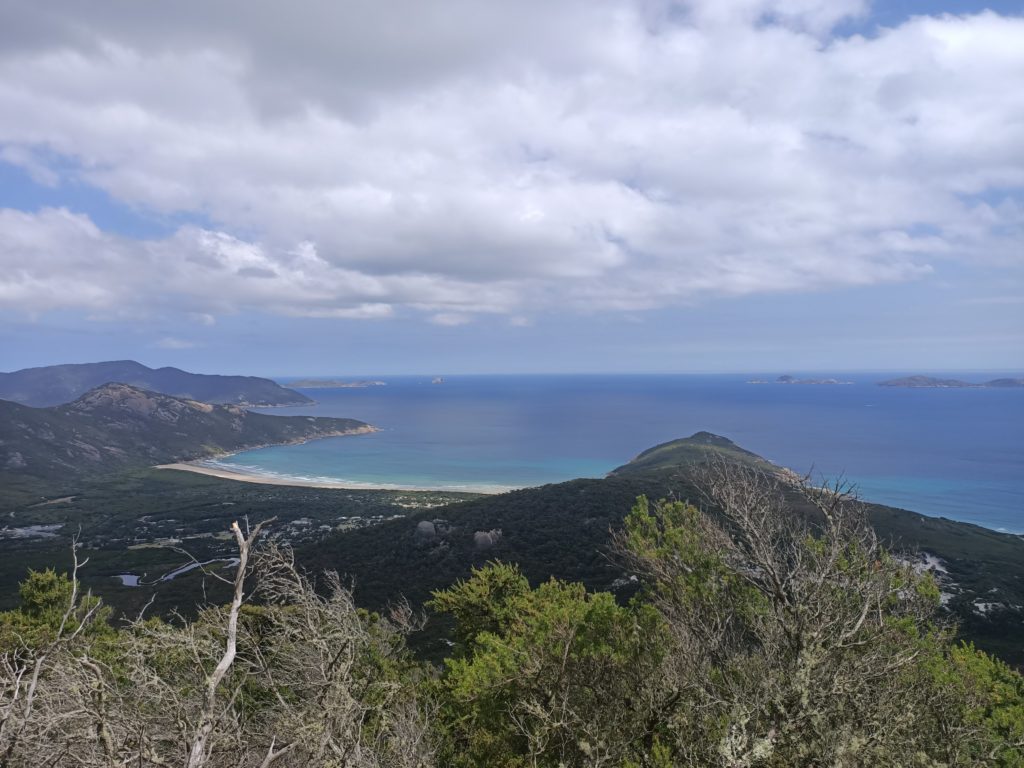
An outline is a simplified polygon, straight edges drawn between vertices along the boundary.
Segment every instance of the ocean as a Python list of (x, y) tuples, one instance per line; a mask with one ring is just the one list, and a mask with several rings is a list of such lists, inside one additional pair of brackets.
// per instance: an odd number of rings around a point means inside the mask
[[(1024, 389), (910, 389), (877, 387), (888, 374), (859, 374), (840, 377), (853, 383), (840, 385), (750, 384), (747, 380), (776, 378), (763, 375), (618, 375), (452, 376), (435, 385), (430, 376), (380, 377), (388, 385), (363, 388), (301, 390), (319, 402), (313, 406), (268, 410), (274, 414), (340, 416), (363, 420), (381, 428), (378, 433), (242, 452), (212, 463), (234, 471), (307, 480), (342, 481), (369, 486), (435, 488), (493, 491), (557, 482), (578, 477), (599, 477), (651, 446), (703, 430), (720, 434), (780, 465), (826, 478), (842, 477), (855, 484), (864, 499), (1005, 531), (1024, 534)], [(957, 374), (953, 377), (976, 381), (996, 378), (996, 374)]]

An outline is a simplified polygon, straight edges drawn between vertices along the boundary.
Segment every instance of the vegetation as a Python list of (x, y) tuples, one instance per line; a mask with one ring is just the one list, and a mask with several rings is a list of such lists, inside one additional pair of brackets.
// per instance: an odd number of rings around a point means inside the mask
[(457, 651), (446, 663), (446, 672), (440, 683), (438, 719), (444, 765), (463, 766), (494, 765), (620, 765), (653, 749), (664, 719), (673, 708), (651, 682), (664, 668), (667, 640), (663, 622), (651, 605), (619, 606), (610, 593), (588, 593), (583, 586), (551, 579), (533, 591), (517, 568), (495, 564), (475, 571), (472, 578), (436, 595), (432, 606), (456, 617)]
[[(622, 601), (636, 589), (622, 565), (609, 557), (609, 530), (621, 528), (624, 515), (638, 496), (701, 501), (695, 477), (711, 455), (776, 474), (778, 469), (723, 438), (703, 433), (654, 448), (602, 480), (578, 480), (489, 497), (439, 492), (360, 491), (251, 484), (168, 470), (134, 470), (78, 481), (72, 489), (22, 501), (0, 482), (0, 555), (0, 610), (15, 606), (16, 586), (28, 568), (68, 567), (68, 538), (78, 533), (83, 556), (91, 559), (82, 581), (120, 615), (134, 615), (153, 598), (152, 614), (166, 616), (176, 609), (190, 615), (202, 599), (226, 599), (215, 582), (197, 570), (164, 582), (158, 578), (190, 562), (183, 549), (202, 561), (230, 558), (233, 544), (225, 529), (232, 519), (279, 519), (268, 534), (277, 544), (295, 547), (297, 561), (314, 572), (332, 569), (353, 580), (359, 605), (379, 611), (405, 596), (415, 607), (492, 559), (517, 564), (533, 586), (552, 578), (583, 583), (589, 591), (611, 591)], [(923, 568), (926, 556), (943, 570), (935, 573), (943, 594), (944, 608), (958, 624), (960, 637), (1016, 666), (1024, 664), (1024, 591), (1024, 538), (880, 505), (866, 505), (867, 517), (887, 549)], [(418, 653), (437, 661), (447, 653), (448, 619), (441, 618), (409, 639)], [(796, 492), (786, 492), (793, 514), (813, 516), (813, 507)], [(141, 576), (140, 587), (123, 586), (115, 576), (126, 573)], [(48, 531), (30, 539), (17, 534), (34, 526)], [(422, 523), (430, 523), (431, 536), (420, 533)]]
[[(414, 660), (404, 642), (421, 622), (405, 603), (381, 616), (360, 611), (340, 578), (328, 573), (316, 590), (288, 551), (235, 523), (231, 532), (238, 561), (223, 604), (208, 606), (191, 622), (139, 618), (112, 629), (98, 600), (80, 590), (77, 562), (68, 574), (32, 573), (23, 587), (21, 606), (0, 616), (0, 766), (185, 766), (189, 768), (240, 766), (566, 766), (703, 766), (780, 768), (797, 765), (864, 766), (1024, 766), (1024, 682), (1018, 673), (973, 647), (954, 642), (952, 629), (936, 617), (939, 593), (933, 578), (885, 551), (860, 508), (839, 488), (789, 487), (749, 466), (714, 462), (695, 477), (705, 512), (683, 501), (639, 499), (614, 537), (611, 558), (640, 585), (628, 602), (565, 580), (549, 579), (534, 588), (518, 567), (491, 561), (432, 597), (431, 606), (453, 622), (453, 645), (441, 669)], [(815, 514), (794, 515), (788, 495), (799, 492)]]
[(0, 481), (17, 484), (28, 498), (34, 492), (60, 493), (77, 488), (84, 477), (164, 463), (200, 458), (262, 445), (292, 443), (311, 439), (371, 431), (371, 426), (352, 419), (267, 416), (235, 406), (215, 405), (164, 395), (121, 384), (106, 384), (90, 391), (69, 404), (46, 408), (32, 408), (0, 400)]
[(0, 398), (35, 407), (45, 407), (70, 402), (92, 389), (113, 382), (125, 384), (138, 388), (182, 398), (212, 403), (257, 406), (300, 405), (313, 403), (311, 399), (291, 389), (287, 389), (268, 379), (256, 377), (195, 374), (171, 367), (152, 369), (134, 361), (123, 360), (95, 363), (58, 365), (25, 369), (9, 373), (0, 373)]
[[(699, 433), (693, 437), (657, 446), (601, 480), (578, 480), (484, 498), (405, 516), (355, 531), (332, 534), (321, 541), (299, 546), (298, 559), (315, 569), (336, 569), (355, 578), (361, 603), (378, 610), (402, 595), (418, 605), (428, 600), (431, 592), (470, 576), (472, 569), (494, 559), (517, 564), (532, 585), (540, 584), (552, 576), (567, 581), (581, 581), (590, 591), (612, 591), (621, 598), (631, 595), (633, 587), (623, 566), (609, 557), (609, 530), (621, 528), (624, 514), (639, 495), (703, 503), (713, 511), (715, 504), (702, 496), (697, 478), (710, 455), (779, 477), (779, 469), (719, 436)], [(933, 571), (943, 593), (944, 609), (958, 625), (961, 637), (1015, 665), (1024, 663), (1024, 538), (881, 505), (867, 504), (864, 511), (879, 539), (893, 553), (920, 568), (927, 567), (926, 556), (940, 563), (942, 572)], [(782, 473), (783, 492), (793, 515), (813, 519), (817, 510), (798, 490), (798, 478)], [(445, 651), (444, 639), (430, 628), (415, 640), (416, 647), (436, 659)], [(486, 548), (478, 546), (475, 533), (501, 529), (501, 538)], [(417, 535), (418, 525), (426, 519), (436, 523), (437, 536), (427, 538)], [(982, 612), (978, 604), (993, 604), (992, 610)]]
[[(0, 618), (4, 641), (0, 654), (0, 766), (239, 766), (300, 765), (403, 766), (422, 765), (423, 719), (414, 695), (420, 674), (401, 649), (402, 620), (384, 620), (358, 611), (337, 578), (325, 594), (317, 594), (298, 573), (287, 555), (274, 547), (254, 550), (259, 528), (244, 533), (237, 524), (233, 528), (239, 559), (229, 604), (205, 609), (193, 622), (175, 624), (139, 618), (115, 632), (106, 628), (92, 598), (78, 598), (76, 577), (31, 574), (28, 584), (44, 581), (51, 590)], [(252, 571), (258, 574), (259, 607), (244, 606), (245, 586)], [(23, 629), (36, 626), (40, 629), (28, 636)]]
[[(215, 579), (206, 578), (199, 569), (165, 581), (160, 577), (190, 563), (192, 557), (202, 561), (231, 558), (234, 543), (226, 528), (233, 519), (277, 519), (265, 536), (281, 546), (304, 547), (334, 532), (382, 524), (417, 511), (434, 510), (476, 496), (461, 493), (345, 490), (256, 484), (222, 479), (186, 472), (146, 469), (83, 482), (75, 495), (28, 506), (1, 507), (7, 527), (0, 529), (0, 611), (17, 605), (17, 585), (28, 569), (69, 568), (70, 537), (76, 537), (81, 557), (89, 559), (89, 567), (80, 574), (84, 586), (102, 598), (115, 614), (135, 616), (151, 600), (150, 613), (167, 617), (177, 610), (192, 615), (195, 605), (207, 599), (226, 599)], [(13, 533), (34, 527), (51, 533), (34, 537), (17, 538)], [(138, 586), (124, 586), (118, 574), (134, 574), (140, 577)]]

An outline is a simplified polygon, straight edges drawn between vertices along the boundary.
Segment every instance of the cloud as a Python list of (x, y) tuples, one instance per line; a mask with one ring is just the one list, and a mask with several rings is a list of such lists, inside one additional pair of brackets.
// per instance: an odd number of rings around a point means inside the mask
[(433, 324), (446, 327), (454, 327), (464, 325), (468, 323), (472, 320), (471, 316), (465, 314), (447, 313), (439, 313), (431, 316), (430, 320)]
[(971, 306), (989, 306), (1012, 305), (1024, 305), (1024, 295), (998, 295), (996, 296), (970, 297), (958, 300), (959, 304)]
[(216, 315), (244, 311), (267, 311), (285, 315), (357, 319), (390, 317), (396, 304), (431, 311), (449, 307), (469, 312), (498, 311), (513, 299), (493, 287), (479, 286), (473, 290), (464, 282), (417, 274), (372, 275), (335, 266), (322, 259), (310, 242), (301, 243), (288, 252), (272, 253), (259, 243), (242, 240), (221, 232), (185, 226), (167, 240), (137, 241), (104, 233), (88, 217), (63, 209), (44, 209), (35, 214), (0, 208), (0, 306), (36, 312), (70, 307), (108, 314), (142, 315), (150, 311), (187, 311), (189, 317), (209, 326)]
[(154, 346), (167, 350), (182, 350), (195, 348), (202, 345), (195, 342), (172, 337), (164, 337), (156, 342)]
[(416, 312), (436, 323), (491, 312), (514, 318), (540, 311), (632, 311), (759, 292), (807, 291), (920, 279), (952, 262), (1015, 268), (1024, 231), (1024, 135), (1015, 127), (1024, 122), (1024, 19), (994, 15), (919, 17), (870, 37), (835, 37), (835, 25), (867, 12), (861, 0), (523, 1), (446, 0), (439, 3), (297, 3), (208, 4), (97, 8), (58, 0), (53, 4), (7, 2), (0, 12), (0, 155), (44, 182), (93, 185), (135, 210), (201, 216), (207, 227), (187, 226), (161, 240), (137, 240), (107, 232), (73, 210), (0, 211), (0, 306), (30, 312), (73, 307), (96, 313), (185, 313), (195, 318), (252, 310), (295, 316), (366, 320)]
[(41, 186), (53, 188), (59, 184), (59, 175), (46, 166), (45, 162), (39, 161), (27, 147), (14, 145), (0, 147), (0, 161), (23, 169), (35, 183)]

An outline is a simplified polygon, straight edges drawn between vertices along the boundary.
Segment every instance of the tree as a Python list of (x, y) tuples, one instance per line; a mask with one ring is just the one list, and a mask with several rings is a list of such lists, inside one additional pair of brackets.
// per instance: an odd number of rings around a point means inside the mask
[[(51, 573), (31, 574), (22, 591), (25, 602), (20, 610), (0, 619), (6, 637), (19, 639), (0, 658), (0, 765), (13, 768), (83, 766), (90, 768), (182, 766), (189, 768), (288, 768), (311, 765), (362, 768), (424, 768), (433, 764), (433, 747), (427, 735), (426, 716), (416, 696), (419, 666), (410, 661), (402, 640), (411, 623), (405, 611), (387, 620), (359, 611), (336, 575), (328, 574), (323, 595), (298, 571), (289, 552), (272, 547), (256, 548), (261, 526), (245, 533), (236, 523), (232, 528), (238, 548), (231, 603), (205, 608), (194, 621), (137, 620), (116, 633), (100, 621), (99, 602), (78, 592), (77, 567), (68, 578)], [(259, 605), (249, 605), (248, 583), (259, 598)]]
[[(934, 621), (939, 591), (931, 579), (885, 552), (856, 501), (842, 486), (814, 487), (805, 481), (793, 484), (743, 465), (714, 460), (699, 477), (707, 511), (679, 502), (638, 500), (614, 546), (623, 563), (643, 580), (646, 596), (662, 613), (672, 639), (665, 674), (685, 694), (686, 703), (671, 720), (673, 758), (679, 765), (736, 766), (989, 765), (976, 747), (986, 740), (986, 726), (968, 716), (965, 698), (937, 684), (936, 669), (949, 664), (949, 630)], [(810, 504), (812, 515), (797, 514), (789, 500), (794, 493)]]
[[(70, 576), (51, 571), (31, 572), (20, 588), (22, 604), (19, 610), (0, 614), (0, 767), (39, 764), (38, 756), (42, 746), (65, 741), (65, 729), (73, 718), (67, 710), (76, 705), (79, 694), (90, 698), (91, 686), (71, 688), (61, 683), (54, 687), (50, 681), (63, 678), (63, 671), (77, 668), (76, 656), (85, 645), (108, 639), (111, 633), (104, 619), (108, 617), (99, 600), (90, 595), (81, 595), (77, 575), (80, 565), (77, 554), (77, 541), (72, 542), (73, 567)], [(24, 755), (34, 756), (26, 764)]]
[(448, 661), (440, 692), (443, 705), (438, 718), (445, 744), (443, 764), (471, 766), (618, 766), (649, 749), (655, 738), (657, 700), (651, 695), (664, 644), (660, 620), (649, 606), (620, 607), (609, 593), (587, 593), (582, 585), (550, 580), (532, 591), (515, 566), (492, 564), (474, 571), (470, 579), (435, 594), (432, 606), (457, 618), (456, 636), (462, 639), (460, 651)]
[[(1004, 663), (976, 649), (971, 644), (962, 644), (948, 649), (947, 653), (932, 661), (934, 700), (944, 702), (938, 709), (946, 716), (940, 724), (942, 730), (950, 733), (949, 743), (958, 754), (957, 759), (962, 762), (1011, 768), (1024, 768), (1024, 677)], [(974, 739), (953, 739), (961, 723), (967, 723), (975, 729)], [(944, 721), (951, 721), (951, 727)]]

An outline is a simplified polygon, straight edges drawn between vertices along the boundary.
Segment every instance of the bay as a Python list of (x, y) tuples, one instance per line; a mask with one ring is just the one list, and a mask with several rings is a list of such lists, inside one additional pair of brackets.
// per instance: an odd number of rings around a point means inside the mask
[[(430, 376), (381, 377), (387, 386), (301, 390), (318, 404), (267, 412), (352, 417), (379, 426), (379, 433), (243, 452), (213, 462), (233, 471), (306, 480), (325, 480), (377, 487), (452, 488), (492, 492), (583, 477), (599, 477), (650, 446), (705, 430), (724, 436), (778, 464), (826, 478), (846, 477), (867, 500), (1024, 534), (1024, 389), (910, 389), (877, 387), (889, 374), (859, 373), (840, 377), (853, 383), (839, 385), (749, 384), (748, 379), (774, 379), (776, 374), (726, 375), (649, 375), (451, 376), (434, 385)], [(955, 378), (983, 381), (1000, 375), (958, 373)], [(800, 377), (835, 376), (808, 372)]]

